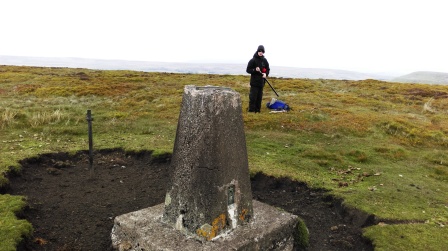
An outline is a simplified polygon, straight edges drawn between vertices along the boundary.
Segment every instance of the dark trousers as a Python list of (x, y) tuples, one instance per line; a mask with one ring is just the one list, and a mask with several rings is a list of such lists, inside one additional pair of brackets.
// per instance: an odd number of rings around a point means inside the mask
[(249, 112), (260, 112), (262, 99), (263, 93), (263, 87), (257, 87), (251, 86), (249, 96)]

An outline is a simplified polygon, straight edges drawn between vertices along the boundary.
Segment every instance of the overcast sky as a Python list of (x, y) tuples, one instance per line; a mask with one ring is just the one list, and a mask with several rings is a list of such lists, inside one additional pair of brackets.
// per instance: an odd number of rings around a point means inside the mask
[(286, 66), (308, 68), (326, 68), (370, 72), (409, 73), (415, 71), (431, 71), (448, 72), (448, 37), (447, 33), (448, 15), (445, 0), (308, 0), (284, 1), (280, 0), (258, 1), (232, 0), (221, 1), (205, 0), (124, 0), (120, 1), (78, 0), (0, 0), (0, 55), (52, 57), (70, 57), (175, 62), (247, 63), (261, 43), (265, 46), (267, 58), (271, 66)]

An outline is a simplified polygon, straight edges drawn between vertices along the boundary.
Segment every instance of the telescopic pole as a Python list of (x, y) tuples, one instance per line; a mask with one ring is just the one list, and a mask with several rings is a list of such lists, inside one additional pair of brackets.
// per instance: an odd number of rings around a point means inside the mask
[(279, 97), (278, 93), (276, 91), (270, 83), (266, 78), (264, 78), (265, 82), (267, 82), (270, 87), (274, 92), (277, 96), (278, 97)]

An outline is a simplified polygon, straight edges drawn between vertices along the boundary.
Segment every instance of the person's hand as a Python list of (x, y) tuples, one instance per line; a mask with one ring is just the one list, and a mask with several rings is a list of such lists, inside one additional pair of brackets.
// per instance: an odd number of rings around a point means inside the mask
[(255, 70), (256, 72), (260, 72), (260, 68), (258, 67), (256, 67)]
[(262, 73), (262, 77), (265, 78), (266, 78), (266, 73)]

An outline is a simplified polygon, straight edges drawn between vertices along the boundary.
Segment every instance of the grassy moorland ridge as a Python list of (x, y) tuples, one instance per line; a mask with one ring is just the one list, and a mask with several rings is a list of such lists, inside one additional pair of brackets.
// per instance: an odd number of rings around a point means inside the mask
[[(118, 148), (135, 151), (154, 150), (154, 155), (172, 151), (184, 85), (209, 85), (230, 87), (241, 94), (249, 160), (251, 173), (261, 172), (278, 177), (285, 176), (308, 183), (311, 187), (328, 189), (330, 194), (342, 198), (345, 204), (374, 215), (382, 223), (365, 228), (365, 236), (372, 240), (377, 250), (441, 250), (448, 245), (448, 151), (448, 86), (392, 83), (373, 80), (353, 81), (317, 79), (271, 79), (282, 99), (292, 106), (293, 110), (287, 113), (270, 113), (265, 107), (260, 114), (247, 114), (249, 76), (152, 73), (132, 71), (114, 71), (62, 68), (0, 66), (0, 186), (8, 183), (4, 173), (20, 171), (19, 160), (49, 152), (74, 152), (88, 149), (86, 110), (93, 112), (94, 144), (95, 149)], [(15, 214), (27, 203), (23, 197), (1, 194), (0, 199), (0, 250), (13, 250), (22, 237), (32, 232), (32, 226), (27, 222), (16, 218)], [(265, 87), (265, 102), (275, 95)]]

